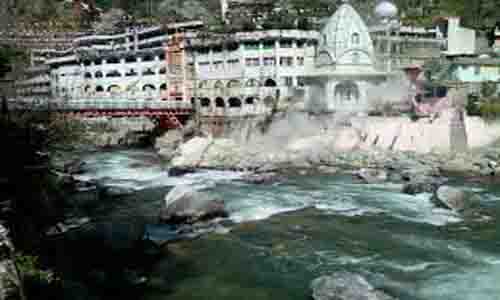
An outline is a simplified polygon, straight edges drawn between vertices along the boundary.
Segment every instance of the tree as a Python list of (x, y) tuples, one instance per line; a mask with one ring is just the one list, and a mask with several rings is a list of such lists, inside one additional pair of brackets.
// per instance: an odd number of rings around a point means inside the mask
[(495, 95), (497, 91), (497, 83), (492, 81), (488, 81), (486, 82), (482, 82), (481, 85), (480, 90), (481, 88), (481, 96), (485, 98), (489, 98)]

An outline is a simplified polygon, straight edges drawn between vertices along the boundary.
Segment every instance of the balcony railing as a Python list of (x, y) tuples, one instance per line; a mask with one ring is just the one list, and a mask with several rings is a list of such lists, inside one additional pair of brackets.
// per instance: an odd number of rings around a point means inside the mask
[(20, 100), (10, 102), (9, 107), (15, 109), (43, 110), (66, 111), (98, 110), (157, 110), (180, 109), (191, 109), (192, 107), (190, 102), (177, 101), (141, 100), (115, 100), (103, 99), (99, 100), (91, 99), (81, 99), (83, 100), (57, 101), (18, 101)]

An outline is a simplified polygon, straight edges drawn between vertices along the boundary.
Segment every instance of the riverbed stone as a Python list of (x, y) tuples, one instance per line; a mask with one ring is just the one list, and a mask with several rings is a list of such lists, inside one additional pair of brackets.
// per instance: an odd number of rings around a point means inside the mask
[(170, 161), (175, 155), (175, 151), (178, 147), (183, 141), (183, 135), (180, 129), (175, 130), (169, 130), (163, 135), (157, 138), (155, 142), (155, 148), (160, 156), (166, 161)]
[(182, 185), (177, 186), (168, 193), (162, 203), (159, 217), (162, 222), (178, 224), (179, 223), (189, 223), (191, 224), (200, 221), (208, 220), (228, 216), (228, 212), (227, 212), (223, 201), (215, 198), (206, 193), (197, 190), (190, 186)]
[(445, 185), (438, 187), (431, 199), (436, 206), (444, 208), (455, 211), (461, 213), (470, 213), (474, 210), (477, 209), (479, 200), (477, 196), (471, 193), (458, 188)]
[(312, 291), (312, 298), (315, 300), (389, 300), (394, 298), (382, 292), (377, 290), (364, 278), (360, 275), (348, 272), (338, 272), (331, 275), (317, 278), (311, 282), (310, 287)]
[(249, 174), (242, 177), (241, 180), (242, 181), (246, 183), (255, 184), (270, 184), (283, 180), (283, 178), (278, 174), (273, 172), (269, 172), (267, 173), (263, 173)]
[(354, 175), (363, 182), (369, 184), (380, 183), (386, 181), (388, 177), (386, 172), (384, 170), (370, 169), (365, 169), (363, 168), (356, 172), (355, 173)]

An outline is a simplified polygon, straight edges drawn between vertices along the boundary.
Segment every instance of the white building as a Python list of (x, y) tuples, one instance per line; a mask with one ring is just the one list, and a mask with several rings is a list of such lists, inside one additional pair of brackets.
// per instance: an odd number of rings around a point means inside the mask
[(311, 107), (320, 99), (321, 110), (326, 111), (367, 112), (371, 107), (368, 102), (367, 91), (386, 79), (386, 73), (377, 71), (373, 44), (368, 30), (364, 22), (351, 5), (343, 3), (321, 31), (275, 30), (242, 33), (206, 38), (194, 38), (188, 50), (188, 62), (194, 69), (197, 83), (192, 94), (200, 103), (202, 115), (207, 117), (248, 115), (268, 111), (274, 107), (292, 102), (302, 101), (302, 107)]

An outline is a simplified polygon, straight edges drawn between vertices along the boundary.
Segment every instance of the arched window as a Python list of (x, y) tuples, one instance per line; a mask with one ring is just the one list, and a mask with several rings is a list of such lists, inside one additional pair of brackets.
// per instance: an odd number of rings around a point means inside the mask
[(116, 64), (120, 63), (120, 59), (116, 57), (112, 57), (108, 59), (107, 58), (107, 63), (110, 64)]
[(225, 107), (225, 103), (223, 99), (219, 97), (220, 98), (216, 98), (215, 101), (216, 107), (220, 107), (224, 108)]
[(153, 71), (149, 68), (145, 70), (144, 70), (142, 74), (144, 76), (148, 76), (155, 75), (155, 72)]
[(246, 85), (245, 83), (246, 87), (258, 87), (259, 85), (259, 84), (258, 80), (254, 79), (249, 79), (246, 83)]
[(95, 71), (95, 76), (93, 77), (98, 78), (102, 78), (103, 77), (103, 73), (101, 71), (97, 71), (96, 73)]
[(137, 58), (134, 56), (128, 56), (125, 58), (125, 62), (128, 63), (132, 63), (137, 62)]
[(229, 107), (234, 108), (243, 106), (242, 105), (242, 103), (240, 99), (238, 98), (231, 98), (227, 101), (229, 102)]
[(230, 80), (227, 85), (228, 88), (239, 88), (241, 85), (239, 81), (237, 80)]
[(353, 45), (358, 45), (360, 42), (360, 37), (359, 33), (353, 33), (351, 39)]
[(121, 73), (120, 72), (116, 70), (113, 70), (109, 72), (106, 75), (106, 77), (121, 77)]
[(204, 107), (208, 107), (210, 106), (210, 102), (211, 102), (209, 98), (202, 98), (200, 102), (201, 102), (201, 106)]
[(110, 85), (107, 90), (109, 92), (114, 93), (118, 93), (122, 91), (120, 90), (122, 90), (120, 86), (116, 85)]
[(276, 81), (270, 78), (266, 80), (264, 84), (265, 87), (275, 87), (277, 86)]
[(358, 87), (354, 82), (350, 81), (346, 81), (339, 83), (335, 88), (335, 93), (334, 91), (335, 98), (338, 102), (359, 101), (360, 94), (359, 91)]
[(216, 81), (214, 85), (214, 88), (219, 89), (224, 88), (224, 85), (222, 81)]
[(245, 104), (252, 105), (254, 104), (255, 100), (255, 98), (253, 97), (249, 97), (245, 99)]
[(166, 74), (166, 67), (162, 67), (161, 69), (160, 67), (159, 74)]
[(84, 78), (88, 79), (92, 78), (92, 74), (89, 72), (85, 72), (84, 77)]
[(207, 88), (208, 88), (208, 82), (206, 81), (200, 81), (198, 85), (198, 88), (202, 89)]
[(145, 91), (151, 91), (156, 90), (156, 87), (153, 85), (151, 84), (147, 84), (143, 86), (142, 90)]
[(167, 90), (167, 85), (168, 84), (164, 83), (160, 85), (160, 90), (163, 91)]
[(125, 75), (126, 77), (137, 76), (138, 74), (134, 69), (130, 69)]
[(96, 88), (96, 92), (104, 92), (104, 88), (101, 86), (97, 86)]

